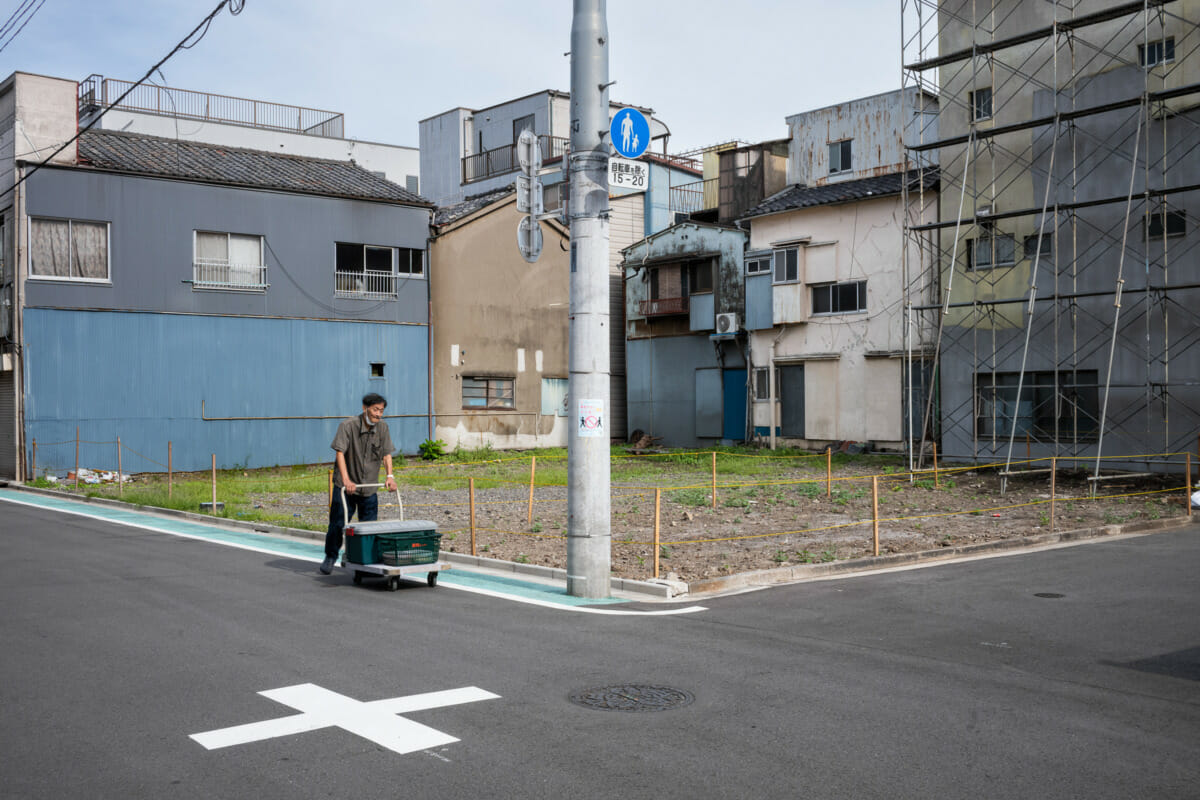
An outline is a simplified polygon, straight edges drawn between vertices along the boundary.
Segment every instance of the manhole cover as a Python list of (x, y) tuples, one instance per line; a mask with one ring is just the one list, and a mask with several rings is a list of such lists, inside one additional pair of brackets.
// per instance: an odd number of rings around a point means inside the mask
[(1065, 597), (1065, 595), (1061, 593), (1049, 592), (1041, 592), (1033, 594), (1035, 597), (1047, 599), (1056, 599)]
[(571, 702), (589, 709), (631, 712), (644, 712), (663, 711), (688, 705), (694, 701), (694, 695), (684, 690), (667, 687), (644, 685), (616, 685), (588, 689), (572, 694), (569, 698)]

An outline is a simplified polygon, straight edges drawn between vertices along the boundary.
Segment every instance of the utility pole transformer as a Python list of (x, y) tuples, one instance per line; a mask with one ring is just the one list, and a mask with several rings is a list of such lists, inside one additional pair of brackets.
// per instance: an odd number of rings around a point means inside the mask
[(569, 391), (567, 589), (572, 596), (597, 599), (610, 596), (611, 557), (610, 392), (609, 213), (607, 178), (609, 151), (608, 47), (606, 0), (574, 0), (571, 40), (571, 127), (569, 168), (570, 285)]

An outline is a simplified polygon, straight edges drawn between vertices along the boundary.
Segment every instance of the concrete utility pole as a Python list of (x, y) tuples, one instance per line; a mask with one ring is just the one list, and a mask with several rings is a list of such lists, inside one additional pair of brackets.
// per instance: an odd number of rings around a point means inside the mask
[(609, 219), (607, 176), (609, 144), (605, 140), (609, 130), (608, 67), (606, 0), (574, 0), (571, 40), (571, 127), (569, 173), (570, 277), (569, 406), (571, 428), (568, 437), (568, 529), (567, 552), (568, 594), (596, 600), (610, 595), (611, 540), (609, 412), (610, 408)]

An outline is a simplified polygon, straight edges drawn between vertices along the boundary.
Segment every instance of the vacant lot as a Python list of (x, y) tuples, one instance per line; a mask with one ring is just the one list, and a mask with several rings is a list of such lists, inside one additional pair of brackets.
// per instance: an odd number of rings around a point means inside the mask
[[(938, 473), (907, 474), (907, 461), (888, 456), (825, 456), (793, 451), (720, 450), (716, 457), (716, 505), (712, 502), (713, 457), (710, 452), (632, 456), (614, 447), (612, 516), (613, 572), (623, 577), (648, 578), (654, 569), (655, 489), (660, 490), (659, 523), (660, 575), (689, 580), (785, 565), (855, 558), (874, 553), (872, 476), (877, 484), (880, 553), (907, 552), (1050, 532), (1051, 489), (1048, 471), (1010, 479), (1004, 495), (996, 468), (952, 465)], [(565, 452), (493, 453), (484, 451), (425, 462), (415, 459), (396, 465), (405, 519), (431, 519), (444, 534), (443, 549), (472, 552), (470, 479), (474, 479), (474, 550), (478, 555), (565, 568), (567, 519)], [(292, 527), (323, 531), (327, 518), (328, 464), (218, 473), (217, 494), (229, 518), (263, 520)], [(1054, 493), (1053, 522), (1057, 531), (1185, 514), (1183, 477), (1120, 477), (1100, 483), (1102, 497), (1091, 498), (1085, 473), (1059, 469)], [(194, 510), (212, 497), (209, 474), (176, 475), (168, 501), (165, 475), (139, 475), (119, 493), (129, 502)], [(81, 493), (117, 497), (117, 485), (81, 485)], [(386, 496), (380, 517), (399, 517), (395, 496)], [(532, 468), (535, 487), (530, 522), (529, 485)]]

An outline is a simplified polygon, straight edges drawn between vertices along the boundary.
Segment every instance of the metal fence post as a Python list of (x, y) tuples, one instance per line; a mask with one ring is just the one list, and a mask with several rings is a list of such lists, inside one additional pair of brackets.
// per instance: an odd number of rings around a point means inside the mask
[(1050, 532), (1053, 533), (1055, 529), (1056, 495), (1056, 465), (1057, 461), (1056, 457), (1051, 457), (1051, 486), (1050, 509)]
[(469, 490), (470, 536), (471, 556), (477, 555), (476, 548), (476, 524), (475, 501), (474, 478), (469, 478)]
[(878, 501), (878, 476), (872, 476), (872, 503), (873, 525), (873, 551), (875, 556), (879, 556), (880, 552), (879, 547), (879, 524)]
[(536, 456), (531, 456), (531, 462), (528, 499), (527, 520), (527, 525), (532, 527), (533, 521), (533, 513), (534, 493), (536, 469)]
[(661, 496), (661, 488), (655, 488), (655, 495), (654, 516), (653, 535), (653, 577), (658, 579), (660, 572), (660, 518)]
[(716, 504), (716, 452), (714, 449), (713, 454), (713, 506), (715, 510)]

